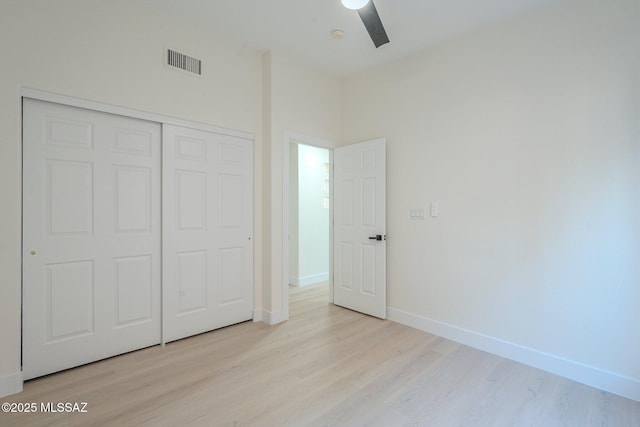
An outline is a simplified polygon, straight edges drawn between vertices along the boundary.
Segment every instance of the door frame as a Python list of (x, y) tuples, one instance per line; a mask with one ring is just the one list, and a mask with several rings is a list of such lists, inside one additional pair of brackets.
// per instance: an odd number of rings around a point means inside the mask
[(289, 264), (290, 246), (289, 242), (290, 228), (290, 199), (289, 195), (290, 185), (290, 150), (291, 144), (306, 145), (329, 150), (329, 155), (330, 171), (329, 175), (330, 187), (329, 191), (330, 199), (330, 206), (329, 219), (330, 223), (329, 244), (329, 302), (333, 303), (333, 192), (333, 149), (339, 146), (335, 142), (305, 135), (285, 130), (283, 137), (283, 156), (282, 214), (283, 219), (282, 230), (282, 320), (289, 320)]
[(162, 124), (167, 124), (238, 137), (251, 140), (255, 142), (255, 134), (248, 132), (240, 131), (219, 127), (203, 123), (179, 119), (165, 115), (148, 112), (88, 100), (25, 87), (21, 87), (20, 98), (30, 98), (35, 100), (46, 101), (63, 105), (112, 114), (155, 122)]

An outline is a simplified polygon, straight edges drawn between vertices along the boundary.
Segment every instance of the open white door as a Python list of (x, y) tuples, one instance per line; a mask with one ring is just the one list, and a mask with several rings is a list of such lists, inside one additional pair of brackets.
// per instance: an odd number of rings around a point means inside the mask
[(334, 153), (334, 304), (380, 318), (386, 318), (386, 143), (384, 138), (336, 148)]

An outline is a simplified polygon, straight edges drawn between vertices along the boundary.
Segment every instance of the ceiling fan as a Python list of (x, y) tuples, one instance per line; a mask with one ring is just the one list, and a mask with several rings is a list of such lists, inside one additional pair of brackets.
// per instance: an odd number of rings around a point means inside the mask
[(376, 48), (390, 42), (376, 8), (372, 0), (341, 0), (343, 5), (348, 9), (357, 10), (360, 17)]

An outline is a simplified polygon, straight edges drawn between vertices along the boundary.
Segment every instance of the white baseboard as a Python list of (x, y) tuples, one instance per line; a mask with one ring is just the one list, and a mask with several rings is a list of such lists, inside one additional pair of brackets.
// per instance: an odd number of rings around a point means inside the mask
[(254, 310), (254, 316), (253, 321), (256, 322), (260, 321), (266, 323), (270, 325), (274, 325), (288, 320), (289, 319), (283, 315), (285, 314), (281, 311), (277, 312), (272, 312), (265, 310)]
[(311, 275), (304, 276), (300, 277), (290, 277), (289, 283), (293, 286), (301, 287), (327, 281), (329, 280), (329, 274), (328, 272), (322, 273)]
[(253, 322), (259, 322), (263, 321), (263, 317), (264, 311), (261, 309), (254, 309), (253, 312)]
[(389, 320), (430, 333), (530, 366), (612, 393), (640, 402), (640, 379), (629, 377), (571, 360), (482, 334), (390, 307), (387, 307), (387, 314)]
[(17, 373), (0, 377), (0, 397), (8, 396), (14, 394), (21, 392), (23, 389), (23, 382), (22, 371)]

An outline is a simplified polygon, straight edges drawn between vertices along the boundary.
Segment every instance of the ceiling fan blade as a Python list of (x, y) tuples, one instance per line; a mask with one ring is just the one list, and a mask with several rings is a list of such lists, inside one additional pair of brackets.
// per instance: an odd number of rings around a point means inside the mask
[(371, 1), (364, 7), (357, 10), (358, 13), (374, 44), (376, 48), (390, 42), (373, 1)]

